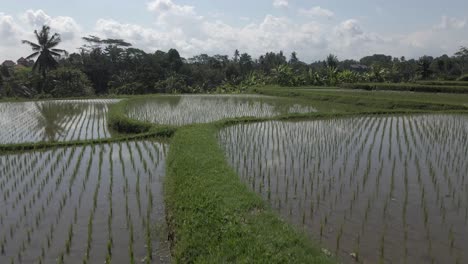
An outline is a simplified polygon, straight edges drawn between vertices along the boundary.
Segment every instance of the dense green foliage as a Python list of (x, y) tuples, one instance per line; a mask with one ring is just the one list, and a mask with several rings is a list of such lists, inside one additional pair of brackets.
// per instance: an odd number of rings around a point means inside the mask
[(54, 97), (76, 97), (89, 96), (95, 94), (91, 83), (83, 72), (79, 70), (71, 68), (62, 67), (57, 69), (50, 71), (48, 75), (45, 80), (45, 92), (50, 94)]
[(4, 66), (0, 66), (0, 97), (32, 97), (36, 95), (36, 90), (32, 87), (37, 87), (41, 84), (40, 76), (34, 73), (31, 68), (19, 66), (13, 69)]
[[(243, 91), (248, 87), (259, 85), (303, 86), (307, 85), (322, 86), (334, 86), (345, 83), (397, 83), (412, 82), (421, 80), (440, 81), (468, 80), (466, 76), (468, 68), (468, 49), (463, 47), (452, 56), (444, 55), (439, 57), (423, 56), (418, 59), (407, 59), (378, 54), (364, 57), (359, 60), (340, 60), (333, 54), (328, 55), (325, 60), (308, 64), (300, 60), (299, 56), (295, 51), (288, 57), (282, 53), (268, 52), (256, 58), (236, 50), (232, 56), (200, 54), (191, 58), (182, 58), (177, 50), (173, 49), (166, 52), (160, 50), (150, 53), (132, 47), (131, 43), (118, 39), (104, 39), (94, 36), (84, 37), (85, 45), (79, 48), (80, 52), (60, 57), (66, 52), (55, 48), (60, 42), (60, 36), (56, 34), (50, 36), (49, 27), (44, 27), (37, 33), (38, 43), (23, 41), (35, 51), (27, 59), (38, 56), (34, 67), (41, 76), (42, 81), (37, 82), (37, 76), (30, 74), (26, 79), (36, 79), (24, 81), (19, 85), (2, 70), (0, 85), (0, 90), (4, 96), (19, 96), (32, 97), (46, 90), (50, 90), (43, 81), (49, 71), (57, 67), (71, 68), (84, 72), (91, 83), (95, 94), (129, 94), (174, 93), (229, 92)], [(53, 96), (68, 97), (76, 94), (72, 90), (69, 94), (65, 92)], [(8, 69), (13, 72), (19, 69)]]

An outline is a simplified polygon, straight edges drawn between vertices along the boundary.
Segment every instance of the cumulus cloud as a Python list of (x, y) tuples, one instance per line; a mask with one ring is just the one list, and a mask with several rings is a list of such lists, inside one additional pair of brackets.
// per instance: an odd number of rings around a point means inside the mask
[(0, 39), (3, 39), (0, 43), (0, 60), (7, 59), (17, 60), (20, 57), (24, 57), (30, 54), (30, 50), (28, 46), (21, 44), (21, 40), (25, 39), (35, 41), (34, 30), (39, 29), (44, 25), (49, 25), (52, 32), (60, 33), (63, 42), (61, 43), (60, 47), (69, 51), (72, 52), (81, 45), (81, 37), (83, 34), (83, 30), (73, 18), (65, 16), (49, 16), (44, 10), (28, 10), (17, 16), (7, 15), (0, 12)]
[(49, 24), (54, 32), (60, 33), (64, 41), (60, 46), (72, 52), (82, 45), (81, 37), (91, 34), (104, 38), (121, 38), (148, 52), (175, 48), (186, 58), (202, 53), (213, 54), (232, 54), (235, 49), (248, 53), (255, 57), (270, 51), (282, 51), (286, 54), (296, 51), (301, 59), (308, 62), (323, 58), (329, 53), (333, 53), (342, 58), (356, 58), (375, 53), (384, 53), (399, 56), (415, 57), (425, 54), (438, 55), (442, 53), (452, 54), (458, 46), (468, 42), (462, 37), (467, 28), (465, 20), (447, 17), (442, 17), (440, 22), (419, 31), (399, 35), (380, 34), (366, 30), (365, 26), (357, 19), (347, 19), (343, 21), (316, 19), (322, 17), (334, 17), (334, 12), (318, 7), (301, 11), (310, 18), (305, 21), (288, 16), (277, 16), (268, 14), (260, 19), (244, 19), (242, 23), (236, 25), (223, 21), (222, 17), (200, 16), (194, 6), (177, 4), (175, 0), (153, 0), (147, 4), (147, 10), (154, 15), (154, 23), (147, 25), (124, 23), (115, 19), (98, 19), (93, 27), (85, 30), (71, 17), (61, 16), (51, 16), (42, 10), (28, 10), (17, 16), (0, 13), (0, 59), (16, 59), (28, 55), (30, 51), (26, 45), (20, 45), (21, 38), (35, 40), (32, 32), (45, 24)]
[(43, 24), (50, 26), (52, 31), (60, 32), (63, 41), (72, 40), (80, 37), (81, 27), (76, 23), (74, 19), (70, 17), (62, 16), (52, 17), (48, 15), (42, 10), (27, 10), (25, 13), (21, 15), (21, 19), (24, 23), (32, 28), (37, 29), (41, 28)]
[(183, 27), (183, 29), (195, 29), (189, 25), (196, 24), (203, 20), (203, 16), (198, 15), (195, 10), (195, 6), (183, 5), (179, 5), (175, 3), (171, 0), (155, 0), (148, 3), (146, 8), (156, 16), (156, 20), (157, 26), (163, 28), (168, 29), (176, 27)]
[(2, 39), (3, 44), (10, 44), (15, 42), (22, 33), (21, 30), (15, 22), (13, 17), (5, 14), (4, 13), (0, 13), (0, 39)]
[(299, 9), (299, 13), (302, 15), (314, 17), (319, 17), (332, 18), (334, 15), (334, 13), (327, 9), (319, 7), (321, 6), (317, 6), (309, 9)]
[[(287, 54), (293, 51), (298, 52), (300, 58), (309, 61), (320, 59), (330, 52), (336, 54), (341, 58), (357, 58), (374, 53), (390, 53), (395, 55), (418, 56), (421, 51), (436, 50), (432, 48), (422, 48), (428, 38), (423, 38), (416, 33), (388, 36), (366, 31), (357, 19), (347, 19), (336, 24), (330, 20), (324, 23), (320, 23), (313, 18), (334, 18), (334, 12), (318, 6), (308, 9), (299, 10), (299, 13), (313, 19), (306, 22), (299, 22), (293, 18), (270, 15), (266, 15), (262, 20), (241, 26), (228, 24), (220, 18), (213, 19), (199, 15), (193, 6), (176, 4), (174, 0), (154, 0), (147, 5), (147, 9), (155, 15), (155, 26), (144, 27), (139, 25), (121, 23), (115, 20), (100, 20), (96, 23), (95, 34), (105, 37), (123, 38), (135, 44), (135, 46), (153, 52), (157, 49), (166, 50), (175, 47), (184, 57), (190, 57), (201, 53), (214, 54), (232, 54), (233, 50), (238, 49), (242, 52), (247, 52), (256, 57), (266, 52), (283, 50)], [(276, 7), (288, 7), (288, 1), (274, 1)]]
[(285, 8), (289, 6), (289, 0), (273, 0), (273, 6), (276, 8)]
[(96, 23), (94, 30), (91, 34), (97, 35), (103, 38), (121, 38), (131, 43), (136, 47), (149, 51), (154, 51), (158, 49), (168, 49), (183, 46), (183, 41), (185, 38), (185, 34), (180, 30), (174, 30), (166, 32), (153, 30), (154, 29), (134, 24), (121, 23), (115, 20), (109, 19), (99, 19)]
[(156, 49), (166, 50), (170, 48), (177, 48), (183, 55), (188, 57), (202, 53), (215, 54), (230, 54), (236, 49), (258, 56), (268, 51), (276, 51), (283, 50), (287, 52), (297, 51), (305, 54), (317, 56), (325, 46), (325, 32), (320, 24), (313, 22), (302, 24), (296, 24), (288, 18), (268, 15), (258, 23), (250, 23), (244, 26), (233, 26), (221, 21), (211, 21), (203, 20), (190, 26), (197, 27), (197, 35), (180, 29), (175, 29), (168, 31), (162, 31), (130, 24), (124, 24), (111, 20), (99, 20), (96, 26), (96, 34), (107, 37), (121, 37), (134, 43), (139, 47), (153, 47), (152, 52)]

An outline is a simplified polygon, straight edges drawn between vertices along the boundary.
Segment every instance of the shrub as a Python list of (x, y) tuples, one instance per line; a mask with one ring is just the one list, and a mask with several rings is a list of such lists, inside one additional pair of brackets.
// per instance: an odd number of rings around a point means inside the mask
[(2, 67), (0, 75), (0, 79), (2, 80), (0, 84), (0, 95), (7, 97), (33, 97), (36, 93), (35, 88), (39, 86), (40, 81), (40, 77), (31, 70), (31, 68), (27, 68), (21, 66), (10, 69)]
[(110, 93), (113, 94), (125, 94), (129, 95), (140, 94), (148, 93), (147, 92), (146, 86), (139, 82), (130, 82), (132, 83), (127, 83), (117, 87), (113, 87), (110, 89)]
[(91, 83), (85, 74), (81, 71), (77, 69), (67, 68), (58, 68), (58, 69), (51, 71), (48, 75), (45, 81), (45, 92), (50, 94), (55, 97), (72, 97), (87, 96), (95, 94), (91, 84)]
[(181, 75), (175, 74), (177, 75), (173, 75), (162, 81), (157, 82), (154, 87), (155, 91), (161, 93), (173, 93), (177, 92), (182, 93), (189, 93), (193, 90), (187, 85), (185, 78)]

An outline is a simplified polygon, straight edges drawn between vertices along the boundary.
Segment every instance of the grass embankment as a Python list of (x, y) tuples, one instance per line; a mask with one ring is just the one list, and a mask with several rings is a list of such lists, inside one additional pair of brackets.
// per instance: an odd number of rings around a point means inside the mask
[(294, 97), (309, 101), (311, 104), (325, 105), (325, 108), (320, 110), (328, 111), (335, 108), (339, 111), (352, 112), (361, 112), (383, 110), (416, 111), (429, 111), (433, 112), (444, 111), (468, 111), (468, 106), (462, 105), (468, 101), (468, 96), (462, 95), (464, 101), (458, 100), (454, 104), (450, 98), (457, 96), (438, 98), (438, 94), (430, 94), (412, 95), (407, 92), (372, 92), (364, 91), (348, 92), (345, 90), (342, 91), (334, 89), (329, 91), (325, 89), (321, 90), (295, 89), (285, 87), (269, 86), (264, 87), (256, 87), (251, 90), (260, 94), (287, 97)]
[(356, 89), (374, 91), (372, 90), (383, 91), (405, 91), (418, 92), (441, 93), (455, 93), (464, 94), (468, 93), (468, 84), (461, 82), (454, 82), (439, 83), (435, 82), (429, 83), (364, 83), (348, 84), (344, 84), (340, 85), (341, 88), (350, 89)]
[(468, 87), (468, 81), (441, 81), (434, 80), (430, 81), (416, 81), (417, 84), (426, 85), (432, 85), (449, 86), (463, 86)]
[(332, 263), (332, 261), (323, 255), (317, 247), (287, 224), (280, 220), (266, 205), (261, 198), (241, 183), (237, 175), (226, 161), (216, 139), (217, 128), (213, 125), (195, 125), (178, 130), (173, 137), (168, 157), (167, 165), (165, 191), (168, 223), (171, 234), (173, 249), (173, 256), (176, 263), (224, 263), (228, 262), (253, 263)]
[(145, 133), (124, 135), (124, 134), (115, 137), (100, 139), (79, 140), (73, 141), (54, 141), (34, 142), (30, 142), (14, 144), (0, 144), (0, 154), (11, 152), (21, 151), (40, 150), (51, 148), (65, 147), (69, 147), (85, 145), (93, 145), (114, 143), (122, 141), (140, 140), (144, 139), (153, 138), (165, 139), (169, 138), (173, 135), (174, 131), (166, 130), (162, 130), (160, 131), (153, 131)]

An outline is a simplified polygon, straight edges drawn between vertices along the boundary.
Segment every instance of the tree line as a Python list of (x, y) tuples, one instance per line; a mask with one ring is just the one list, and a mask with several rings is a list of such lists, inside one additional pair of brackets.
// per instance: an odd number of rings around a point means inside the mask
[[(308, 64), (300, 60), (296, 51), (287, 56), (282, 52), (269, 52), (256, 58), (237, 50), (231, 55), (213, 55), (202, 54), (189, 58), (182, 58), (176, 49), (151, 53), (133, 47), (131, 43), (121, 39), (103, 39), (96, 36), (83, 37), (85, 44), (72, 54), (57, 48), (61, 41), (59, 33), (51, 34), (49, 26), (43, 26), (40, 31), (35, 31), (36, 42), (24, 40), (23, 43), (29, 45), (34, 52), (15, 67), (4, 65), (0, 66), (0, 92), (2, 96), (53, 97), (62, 97), (111, 94), (182, 93), (239, 92), (251, 86), (260, 85), (303, 86), (309, 85), (320, 86), (336, 86), (342, 83), (373, 82), (412, 82), (420, 80), (468, 80), (468, 48), (462, 47), (453, 56), (443, 55), (439, 57), (424, 56), (417, 59), (400, 58), (379, 54), (365, 57), (359, 60), (340, 60), (333, 54), (328, 55), (325, 59)], [(32, 59), (36, 59), (34, 63), (27, 63)]]

